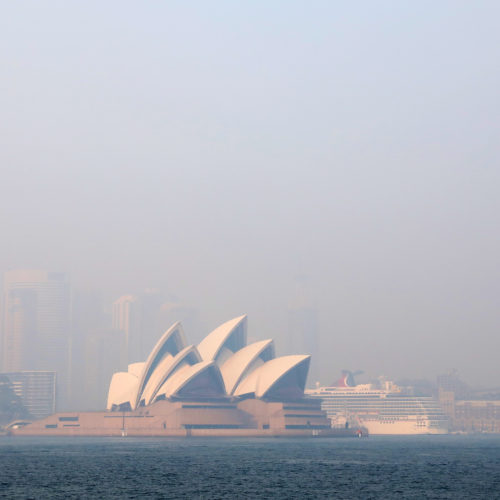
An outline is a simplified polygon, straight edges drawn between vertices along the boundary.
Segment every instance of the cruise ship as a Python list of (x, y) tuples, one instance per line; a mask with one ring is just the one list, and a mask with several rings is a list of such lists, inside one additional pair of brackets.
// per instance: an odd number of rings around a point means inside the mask
[(319, 387), (313, 390), (306, 391), (309, 397), (322, 398), (322, 408), (331, 420), (332, 427), (363, 427), (372, 435), (404, 435), (427, 434), (448, 434), (448, 420), (435, 398), (404, 395), (399, 387), (388, 381), (382, 382), (382, 388), (376, 388), (371, 384), (355, 384), (352, 372), (343, 371), (341, 380), (334, 386)]

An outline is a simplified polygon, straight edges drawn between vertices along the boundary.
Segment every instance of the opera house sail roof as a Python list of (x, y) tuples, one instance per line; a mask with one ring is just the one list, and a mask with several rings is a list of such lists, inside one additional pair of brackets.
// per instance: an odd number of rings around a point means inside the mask
[(228, 321), (211, 332), (196, 346), (187, 344), (181, 324), (177, 322), (165, 332), (155, 346), (145, 362), (128, 365), (128, 371), (115, 373), (112, 378), (109, 390), (107, 405), (108, 410), (134, 410), (161, 400), (194, 400), (216, 398), (236, 399), (252, 398), (266, 400), (293, 400), (302, 398), (308, 372), (310, 359), (310, 355), (298, 355), (275, 357), (274, 343), (271, 339), (260, 341), (247, 345), (247, 316), (243, 315)]

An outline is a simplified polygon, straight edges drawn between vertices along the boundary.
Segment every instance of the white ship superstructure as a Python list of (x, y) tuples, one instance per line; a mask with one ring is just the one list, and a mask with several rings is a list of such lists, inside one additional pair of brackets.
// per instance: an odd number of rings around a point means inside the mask
[(378, 389), (369, 384), (320, 387), (314, 390), (306, 391), (309, 396), (322, 399), (322, 409), (326, 412), (332, 423), (332, 427), (339, 427), (348, 425), (365, 427), (371, 435), (447, 434), (448, 430), (448, 420), (436, 400), (431, 397), (403, 395), (398, 387), (387, 381), (382, 389)]

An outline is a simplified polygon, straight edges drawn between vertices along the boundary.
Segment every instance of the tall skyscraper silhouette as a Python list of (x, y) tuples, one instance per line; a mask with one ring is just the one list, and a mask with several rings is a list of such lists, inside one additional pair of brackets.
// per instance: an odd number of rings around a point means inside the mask
[(146, 357), (165, 329), (161, 321), (161, 307), (163, 299), (163, 295), (157, 290), (147, 290), (139, 295), (125, 295), (119, 298), (113, 303), (112, 310), (112, 325), (113, 329), (123, 332), (125, 336), (125, 340), (127, 357), (127, 363), (133, 363), (141, 360)]
[(2, 314), (3, 332), (2, 370), (6, 372), (33, 371), (55, 371), (57, 379), (57, 400), (59, 408), (64, 408), (69, 399), (70, 373), (70, 290), (68, 278), (64, 273), (50, 272), (39, 270), (14, 270), (5, 272)]
[(294, 296), (289, 306), (288, 313), (288, 341), (290, 352), (301, 352), (311, 354), (311, 361), (307, 385), (312, 387), (319, 379), (321, 359), (320, 360), (319, 337), (319, 320), (318, 311), (314, 303), (311, 292), (308, 288), (307, 281), (303, 276), (296, 279), (296, 287)]
[(122, 329), (113, 330), (111, 326), (112, 321), (111, 312), (98, 292), (88, 290), (73, 290), (72, 295), (72, 399), (71, 410), (99, 410), (105, 408), (107, 391), (113, 372), (127, 370), (127, 358), (125, 338), (125, 333)]
[(123, 295), (113, 302), (112, 309), (112, 329), (123, 332), (125, 341), (125, 364), (132, 363), (140, 359), (142, 352), (141, 318), (142, 314), (140, 301), (138, 296), (134, 295)]

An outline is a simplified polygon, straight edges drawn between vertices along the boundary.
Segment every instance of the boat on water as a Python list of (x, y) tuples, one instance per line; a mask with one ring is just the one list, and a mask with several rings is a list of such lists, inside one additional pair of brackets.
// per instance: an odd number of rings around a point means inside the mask
[(322, 400), (321, 406), (331, 420), (331, 424), (333, 428), (347, 427), (363, 427), (367, 429), (370, 435), (406, 435), (429, 434), (448, 434), (448, 419), (435, 398), (428, 396), (419, 396), (405, 395), (399, 387), (392, 382), (384, 381), (378, 388), (371, 384), (355, 384), (353, 374), (347, 371), (343, 371), (343, 376), (335, 385), (322, 387), (305, 391), (309, 397), (318, 398)]

